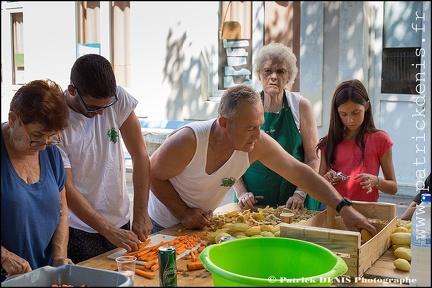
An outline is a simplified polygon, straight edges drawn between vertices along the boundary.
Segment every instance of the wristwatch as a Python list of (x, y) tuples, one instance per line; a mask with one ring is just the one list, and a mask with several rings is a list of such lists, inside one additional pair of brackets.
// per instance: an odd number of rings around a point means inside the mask
[(348, 198), (347, 197), (343, 197), (343, 198), (340, 203), (336, 206), (336, 210), (339, 214), (340, 212), (340, 211), (343, 207), (347, 205), (350, 206), (352, 205), (352, 201)]

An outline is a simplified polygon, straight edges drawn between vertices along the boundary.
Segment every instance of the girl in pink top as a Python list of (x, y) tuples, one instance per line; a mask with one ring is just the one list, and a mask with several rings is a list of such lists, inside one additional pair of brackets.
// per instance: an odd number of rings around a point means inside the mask
[[(393, 143), (386, 132), (376, 128), (373, 119), (372, 109), (367, 92), (363, 84), (357, 78), (340, 83), (334, 93), (332, 100), (329, 131), (325, 137), (321, 138), (317, 146), (317, 153), (321, 152), (321, 158), (319, 172), (326, 179), (333, 184), (340, 194), (353, 200), (375, 202), (379, 197), (378, 191), (392, 195), (396, 193), (398, 189), (392, 158), (392, 149)], [(384, 177), (382, 179), (378, 176), (380, 168)]]

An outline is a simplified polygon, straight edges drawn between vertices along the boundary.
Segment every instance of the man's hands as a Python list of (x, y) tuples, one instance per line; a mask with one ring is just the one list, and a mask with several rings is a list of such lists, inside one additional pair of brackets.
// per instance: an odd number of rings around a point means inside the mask
[(182, 214), (179, 220), (180, 220), (184, 227), (188, 229), (197, 229), (201, 230), (205, 227), (211, 224), (209, 220), (210, 216), (211, 218), (211, 213), (208, 213), (199, 208), (187, 208)]
[(138, 217), (134, 216), (132, 224), (132, 231), (134, 231), (137, 235), (140, 240), (140, 241), (144, 241), (148, 238), (149, 234), (153, 227), (153, 223), (152, 225), (149, 215), (147, 213), (143, 214), (140, 221)]
[(350, 231), (354, 231), (359, 232), (363, 228), (370, 232), (374, 237), (377, 233), (376, 228), (370, 223), (366, 217), (356, 210), (351, 206), (345, 206), (340, 210), (340, 214), (345, 225)]
[(140, 242), (141, 242), (137, 235), (132, 231), (114, 227), (112, 227), (107, 235), (104, 235), (111, 243), (120, 248), (123, 248), (127, 250), (127, 252), (135, 251), (139, 249)]

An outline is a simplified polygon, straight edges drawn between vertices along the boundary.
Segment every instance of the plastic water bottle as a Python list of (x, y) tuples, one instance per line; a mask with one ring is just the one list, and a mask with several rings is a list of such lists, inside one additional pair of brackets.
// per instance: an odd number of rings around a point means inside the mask
[(431, 209), (431, 194), (422, 194), (422, 201), (420, 205), (418, 205), (412, 217), (411, 240), (411, 246), (412, 256), (410, 274), (410, 286), (420, 286), (431, 287)]

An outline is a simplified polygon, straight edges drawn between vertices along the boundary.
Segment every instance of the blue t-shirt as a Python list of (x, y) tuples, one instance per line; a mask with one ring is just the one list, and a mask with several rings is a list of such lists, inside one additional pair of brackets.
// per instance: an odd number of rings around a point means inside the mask
[[(29, 184), (19, 177), (12, 165), (5, 145), (2, 133), (0, 133), (1, 159), (1, 245), (10, 251), (27, 260), (33, 269), (52, 264), (52, 253), (51, 240), (59, 222), (60, 216), (60, 196), (59, 192), (64, 188), (66, 177), (65, 171), (60, 153), (57, 147), (53, 146), (49, 146), (39, 154), (40, 164), (40, 179), (37, 183)], [(3, 275), (1, 282), (5, 279)]]

